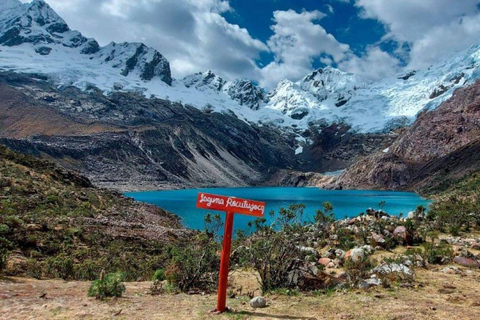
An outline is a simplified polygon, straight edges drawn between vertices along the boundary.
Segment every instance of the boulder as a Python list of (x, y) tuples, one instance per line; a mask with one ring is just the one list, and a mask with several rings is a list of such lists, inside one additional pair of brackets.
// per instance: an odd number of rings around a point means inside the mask
[(403, 226), (399, 226), (395, 228), (393, 232), (394, 237), (399, 237), (406, 241), (407, 237), (407, 231), (405, 227)]
[(413, 276), (413, 274), (412, 270), (405, 265), (403, 264), (393, 263), (389, 263), (387, 264), (383, 264), (379, 266), (378, 266), (372, 270), (373, 273), (382, 275), (386, 275), (394, 273), (399, 274), (403, 274), (409, 276)]
[(254, 297), (250, 302), (250, 306), (254, 308), (262, 308), (266, 307), (266, 300), (265, 298), (261, 296), (256, 296), (258, 297)]
[(441, 270), (441, 272), (445, 273), (446, 274), (460, 274), (461, 272), (461, 271), (458, 267), (452, 266), (448, 266)]
[(355, 248), (347, 251), (345, 255), (345, 260), (351, 260), (354, 262), (356, 262), (364, 259), (365, 257), (365, 253), (363, 249), (359, 248)]
[(344, 251), (341, 249), (336, 249), (335, 252), (335, 257), (341, 260), (343, 260), (345, 257), (345, 251)]
[(383, 247), (385, 244), (385, 240), (383, 236), (379, 234), (372, 232), (371, 235), (374, 242), (376, 246), (378, 246)]
[(458, 256), (454, 258), (453, 261), (458, 264), (467, 267), (478, 268), (480, 267), (480, 263), (476, 260), (474, 259)]

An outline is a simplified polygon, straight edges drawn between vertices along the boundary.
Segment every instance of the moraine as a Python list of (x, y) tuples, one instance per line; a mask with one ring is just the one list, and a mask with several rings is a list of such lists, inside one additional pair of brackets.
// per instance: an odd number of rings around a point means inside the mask
[[(135, 192), (125, 194), (137, 200), (157, 205), (180, 216), (184, 225), (189, 228), (198, 229), (204, 229), (204, 216), (210, 211), (196, 208), (196, 200), (199, 192), (203, 192), (227, 196), (234, 196), (240, 198), (262, 201), (266, 202), (265, 217), (270, 220), (268, 213), (272, 210), (278, 212), (279, 208), (294, 204), (302, 203), (306, 205), (304, 216), (305, 220), (311, 220), (316, 210), (321, 208), (322, 203), (327, 201), (333, 204), (336, 219), (355, 216), (369, 208), (379, 209), (380, 202), (385, 201), (383, 210), (392, 215), (397, 215), (401, 213), (405, 216), (419, 205), (428, 206), (430, 201), (410, 192), (377, 191), (365, 190), (323, 190), (316, 188), (266, 187), (252, 187), (248, 188), (220, 188)], [(242, 215), (236, 215), (234, 225), (236, 230), (241, 229), (247, 231), (247, 223), (256, 218)], [(214, 214), (219, 212), (209, 212)], [(222, 218), (225, 215), (221, 213)]]

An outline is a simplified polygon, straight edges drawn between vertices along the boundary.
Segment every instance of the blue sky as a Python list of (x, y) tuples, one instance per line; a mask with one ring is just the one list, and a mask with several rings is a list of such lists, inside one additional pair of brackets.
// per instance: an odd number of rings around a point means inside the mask
[(96, 38), (103, 46), (111, 41), (142, 42), (157, 49), (169, 60), (174, 78), (181, 78), (189, 74), (209, 69), (227, 79), (250, 78), (269, 90), (283, 79), (297, 81), (318, 67), (330, 66), (373, 80), (381, 79), (409, 69), (425, 68), (453, 53), (480, 43), (480, 0), (134, 0), (46, 0), (66, 21), (72, 29), (80, 30), (84, 35)]
[[(352, 50), (358, 54), (363, 53), (367, 45), (379, 42), (386, 33), (384, 25), (377, 20), (360, 18), (360, 14), (361, 8), (356, 7), (353, 3), (340, 1), (310, 0), (230, 0), (230, 6), (234, 9), (222, 15), (231, 23), (247, 29), (253, 37), (265, 42), (274, 34), (271, 28), (274, 11), (281, 10), (285, 11), (290, 9), (298, 12), (319, 10), (327, 15), (319, 22), (326, 31), (331, 34), (340, 42), (349, 44)], [(267, 54), (261, 56), (260, 63), (265, 65), (273, 59), (273, 54)], [(322, 64), (317, 59), (314, 64), (316, 68)], [(255, 6), (255, 10), (251, 9)]]

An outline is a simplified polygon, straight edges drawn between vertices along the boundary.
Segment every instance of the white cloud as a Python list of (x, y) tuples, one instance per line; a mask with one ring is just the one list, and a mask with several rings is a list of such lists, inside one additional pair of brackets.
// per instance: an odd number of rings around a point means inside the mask
[(356, 0), (355, 5), (363, 9), (363, 17), (376, 19), (383, 23), (388, 29), (388, 37), (402, 43), (408, 43), (411, 47), (409, 68), (423, 68), (456, 50), (461, 50), (478, 43), (478, 36), (480, 29), (480, 15), (478, 7), (480, 0), (389, 0), (387, 5), (384, 0)]
[(270, 88), (283, 79), (297, 80), (305, 75), (312, 70), (312, 65), (315, 58), (320, 58), (326, 55), (337, 61), (342, 60), (346, 55), (349, 50), (349, 46), (339, 42), (321, 26), (315, 22), (325, 17), (325, 14), (319, 11), (305, 11), (298, 13), (292, 10), (286, 11), (274, 11), (274, 24), (271, 28), (274, 33), (267, 42), (268, 46), (276, 59), (261, 70), (262, 76), (261, 84), (266, 87)]
[(229, 23), (220, 14), (232, 10), (228, 1), (218, 0), (144, 0), (140, 1), (120, 0), (48, 0), (48, 2), (60, 16), (64, 18), (72, 29), (77, 29), (87, 36), (94, 37), (103, 45), (111, 41), (121, 42), (125, 41), (136, 42), (142, 42), (157, 49), (170, 61), (174, 78), (179, 78), (192, 73), (210, 69), (227, 78), (245, 77), (254, 79), (259, 77), (259, 68), (254, 64), (261, 51), (268, 51), (268, 47), (262, 42), (253, 38), (246, 29)]
[(396, 74), (399, 70), (399, 60), (377, 47), (369, 47), (364, 55), (360, 57), (354, 55), (350, 55), (349, 58), (339, 63), (339, 69), (350, 72), (362, 77), (375, 80), (381, 79)]
[[(328, 65), (336, 65), (342, 70), (375, 80), (393, 74), (400, 69), (398, 59), (380, 49), (379, 44), (370, 45), (360, 56), (355, 55), (347, 44), (341, 43), (320, 25), (326, 14), (316, 10), (299, 12), (291, 10), (274, 12), (271, 29), (274, 33), (266, 43), (253, 38), (247, 30), (227, 21), (221, 14), (233, 10), (227, 0), (47, 0), (50, 5), (65, 19), (72, 29), (80, 30), (84, 35), (96, 38), (103, 46), (111, 41), (121, 42), (128, 41), (142, 42), (157, 49), (170, 61), (174, 78), (179, 78), (192, 73), (209, 69), (228, 79), (239, 78), (251, 78), (269, 89), (285, 78), (295, 81), (311, 72), (315, 61)], [(400, 45), (394, 56), (401, 56), (409, 62), (408, 68), (423, 68), (455, 50), (461, 50), (479, 42), (480, 24), (479, 0), (342, 0), (328, 0), (333, 5), (353, 3), (362, 10), (361, 17), (376, 19), (385, 25), (388, 32), (383, 39), (397, 41)], [(262, 52), (271, 52), (275, 60), (261, 68), (255, 62)], [(326, 3), (325, 10), (331, 13), (334, 8)]]

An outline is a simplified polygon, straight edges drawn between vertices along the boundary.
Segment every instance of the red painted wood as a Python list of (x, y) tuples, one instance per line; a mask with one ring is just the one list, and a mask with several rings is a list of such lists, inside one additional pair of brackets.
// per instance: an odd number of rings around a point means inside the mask
[(225, 224), (224, 237), (223, 244), (223, 248), (221, 256), (220, 268), (219, 281), (217, 302), (217, 306), (216, 311), (221, 312), (225, 312), (226, 308), (226, 299), (228, 279), (229, 261), (230, 256), (232, 235), (233, 228), (234, 212), (227, 212)]
[(256, 201), (252, 200), (248, 200), (239, 198), (216, 195), (205, 193), (199, 193), (197, 199), (197, 207), (200, 208), (212, 210), (218, 210), (222, 211), (231, 212), (259, 217), (263, 217), (265, 208), (265, 202)]

